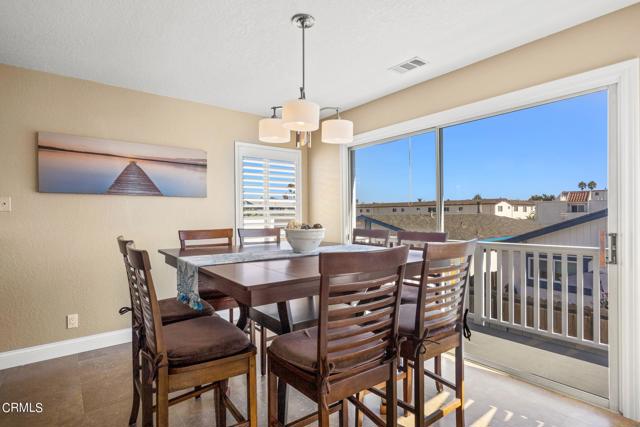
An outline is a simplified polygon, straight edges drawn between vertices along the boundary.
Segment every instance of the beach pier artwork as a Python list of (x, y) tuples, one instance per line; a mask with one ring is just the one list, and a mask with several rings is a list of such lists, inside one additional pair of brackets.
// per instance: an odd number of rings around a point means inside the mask
[(206, 197), (207, 159), (205, 151), (201, 150), (150, 144), (134, 143), (45, 132), (39, 132), (38, 137), (38, 179), (40, 192), (151, 196)]

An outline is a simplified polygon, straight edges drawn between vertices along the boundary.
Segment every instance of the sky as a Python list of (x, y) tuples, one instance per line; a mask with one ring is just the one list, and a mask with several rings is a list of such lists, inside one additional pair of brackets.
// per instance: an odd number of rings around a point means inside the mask
[(128, 142), (113, 140), (70, 135), (57, 133), (39, 132), (38, 137), (38, 145), (43, 146), (84, 152), (113, 155), (125, 157), (131, 157), (179, 159), (189, 160), (194, 159), (204, 160), (206, 163), (207, 155), (203, 150), (169, 146)]
[[(467, 199), (479, 194), (484, 198), (528, 199), (531, 195), (544, 193), (556, 195), (565, 190), (578, 190), (578, 182), (596, 181), (599, 189), (607, 188), (607, 94), (605, 90), (444, 128), (443, 135), (444, 199)], [(422, 134), (355, 150), (356, 195), (359, 202), (383, 202), (427, 200), (435, 200), (435, 132)]]

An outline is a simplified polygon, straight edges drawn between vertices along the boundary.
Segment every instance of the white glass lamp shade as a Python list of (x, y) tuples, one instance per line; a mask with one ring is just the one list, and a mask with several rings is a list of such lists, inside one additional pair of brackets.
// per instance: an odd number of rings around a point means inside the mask
[(322, 127), (322, 136), (321, 138), (322, 142), (332, 144), (345, 144), (353, 141), (353, 122), (348, 120), (338, 119), (323, 120)]
[(305, 132), (316, 131), (319, 127), (319, 115), (320, 109), (318, 104), (302, 99), (296, 99), (284, 103), (282, 116), (283, 126), (290, 130)]
[(278, 118), (264, 118), (259, 121), (259, 140), (263, 142), (272, 143), (288, 143), (290, 140), (290, 130), (282, 126), (282, 120)]

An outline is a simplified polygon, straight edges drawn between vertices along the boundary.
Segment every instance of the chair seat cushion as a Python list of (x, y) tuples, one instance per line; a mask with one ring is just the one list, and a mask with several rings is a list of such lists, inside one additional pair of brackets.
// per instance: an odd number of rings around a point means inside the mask
[(251, 344), (245, 333), (232, 324), (216, 315), (200, 317), (164, 326), (163, 330), (169, 365), (173, 367), (186, 366), (227, 357), (241, 352), (250, 348)]
[(204, 301), (202, 301), (203, 307), (203, 311), (197, 311), (185, 304), (179, 301), (175, 298), (167, 298), (169, 299), (158, 300), (163, 325), (167, 325), (173, 323), (204, 316), (211, 316), (215, 312), (212, 306)]
[[(318, 369), (318, 365), (317, 360), (318, 356), (317, 351), (318, 332), (317, 327), (312, 327), (307, 329), (296, 331), (276, 337), (268, 348), (269, 353), (295, 366), (308, 371), (314, 371)], [(370, 360), (373, 356), (366, 353), (351, 360), (342, 361), (338, 361), (333, 368), (333, 372), (341, 372), (357, 366)], [(379, 344), (379, 341), (374, 341), (348, 351), (362, 351), (375, 346)], [(335, 330), (335, 332), (352, 331), (361, 327), (359, 326), (352, 326), (339, 330)], [(332, 342), (335, 344), (345, 343), (355, 338), (350, 337), (334, 341)], [(368, 332), (357, 337), (356, 340), (361, 340), (368, 336), (373, 336), (373, 332)], [(342, 352), (333, 354), (339, 356)]]
[[(415, 330), (417, 311), (417, 304), (407, 304), (405, 305), (401, 305), (399, 312), (399, 334), (402, 336), (415, 336), (416, 334)], [(434, 337), (438, 336), (449, 335), (455, 331), (455, 323), (448, 326), (440, 326), (433, 328), (433, 326), (438, 324), (444, 319), (442, 318), (425, 321), (425, 328), (428, 332), (427, 337)], [(451, 316), (454, 316), (454, 312), (451, 312)], [(433, 313), (440, 313), (438, 310)]]

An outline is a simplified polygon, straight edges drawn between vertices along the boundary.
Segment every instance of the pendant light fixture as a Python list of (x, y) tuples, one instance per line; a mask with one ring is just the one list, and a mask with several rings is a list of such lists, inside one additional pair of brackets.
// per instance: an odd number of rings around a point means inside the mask
[[(304, 145), (311, 147), (311, 133), (320, 127), (320, 111), (327, 109), (335, 110), (338, 118), (324, 121), (322, 127), (322, 141), (326, 143), (341, 144), (352, 142), (353, 138), (353, 125), (351, 121), (341, 119), (338, 107), (328, 107), (322, 108), (317, 104), (306, 99), (306, 64), (305, 31), (314, 25), (315, 19), (309, 14), (296, 14), (291, 18), (291, 22), (302, 30), (302, 85), (300, 89), (300, 97), (286, 102), (281, 106), (270, 107), (273, 112), (271, 117), (260, 120), (259, 125), (259, 141), (271, 143), (284, 143), (290, 141), (290, 131), (296, 131), (296, 146), (300, 147)], [(276, 111), (282, 109), (282, 118), (277, 118)]]

